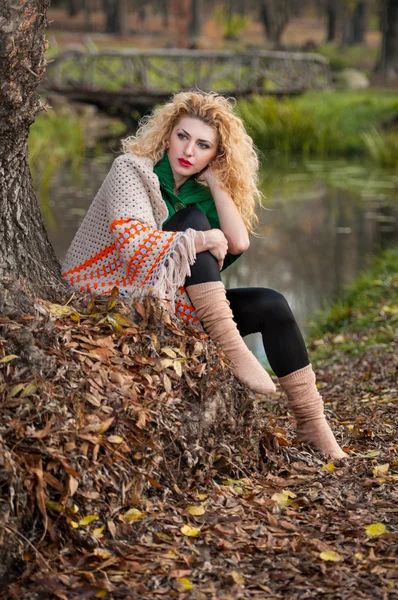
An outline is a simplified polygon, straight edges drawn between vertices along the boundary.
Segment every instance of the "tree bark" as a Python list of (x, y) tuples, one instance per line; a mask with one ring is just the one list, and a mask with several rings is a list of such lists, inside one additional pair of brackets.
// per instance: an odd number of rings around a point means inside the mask
[(46, 13), (51, 0), (1, 0), (0, 9), (0, 121), (0, 278), (25, 279), (31, 291), (44, 297), (52, 297), (65, 288), (60, 276), (59, 264), (48, 238), (34, 191), (28, 163), (28, 153), (27, 138), (36, 114), (43, 108), (37, 91), (37, 87), (45, 71), (44, 53), (46, 48), (45, 31), (47, 24)]
[(281, 36), (292, 15), (293, 9), (293, 0), (261, 0), (260, 7), (260, 14), (266, 35), (272, 43), (274, 47), (278, 48), (281, 44)]
[(383, 33), (380, 56), (376, 70), (378, 74), (382, 75), (385, 80), (394, 81), (398, 80), (398, 0), (384, 0)]
[(365, 39), (366, 28), (367, 22), (367, 6), (366, 1), (362, 0), (363, 1), (358, 2), (355, 8), (352, 18), (352, 44), (362, 44)]
[(127, 35), (129, 31), (127, 18), (128, 14), (127, 0), (104, 0), (103, 5), (106, 16), (106, 33), (113, 33), (119, 35)]
[(190, 48), (196, 48), (199, 36), (200, 36), (202, 23), (202, 10), (203, 12), (202, 0), (191, 0), (191, 18), (189, 28)]
[(327, 42), (331, 42), (335, 40), (336, 36), (337, 16), (337, 4), (336, 0), (327, 0), (326, 10), (327, 18)]

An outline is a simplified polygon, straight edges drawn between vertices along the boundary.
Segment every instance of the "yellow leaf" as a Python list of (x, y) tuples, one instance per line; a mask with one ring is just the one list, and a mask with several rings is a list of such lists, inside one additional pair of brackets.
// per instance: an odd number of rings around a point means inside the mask
[(123, 516), (123, 518), (129, 520), (127, 521), (132, 521), (137, 520), (145, 516), (145, 513), (142, 512), (135, 508), (130, 508)]
[(385, 463), (380, 465), (375, 465), (372, 470), (373, 475), (374, 477), (378, 477), (384, 475), (386, 475), (389, 469), (389, 463)]
[(332, 463), (328, 463), (322, 466), (322, 468), (323, 471), (328, 471), (333, 472), (335, 469), (335, 465)]
[(123, 438), (117, 435), (112, 435), (107, 438), (107, 441), (113, 444), (120, 444), (124, 442)]
[(205, 510), (203, 506), (201, 505), (196, 505), (194, 506), (189, 506), (187, 509), (190, 514), (194, 516), (200, 516), (204, 514), (205, 512)]
[(22, 383), (21, 383), (12, 387), (8, 395), (8, 398), (11, 398), (15, 396), (22, 390), (23, 390), (26, 384)]
[(114, 417), (110, 417), (110, 418), (104, 421), (99, 429), (99, 433), (101, 433), (101, 434), (107, 431), (113, 422), (114, 421)]
[(240, 574), (235, 571), (231, 571), (231, 576), (233, 580), (236, 584), (241, 585), (244, 583), (244, 578)]
[(55, 501), (47, 500), (46, 503), (47, 508), (55, 512), (62, 513), (64, 510), (64, 506), (60, 503)]
[(372, 536), (379, 536), (384, 534), (387, 530), (385, 525), (381, 523), (374, 523), (376, 524), (372, 524), (365, 527), (366, 534)]
[(58, 317), (67, 316), (74, 312), (72, 308), (71, 307), (67, 305), (53, 304), (49, 304), (48, 309), (50, 313), (51, 314)]
[(94, 528), (93, 534), (97, 536), (101, 534), (105, 528), (105, 526), (104, 524), (99, 527), (95, 529)]
[(177, 356), (174, 350), (168, 347), (165, 347), (161, 349), (162, 353), (165, 354), (171, 358), (175, 359)]
[(284, 507), (288, 506), (293, 503), (291, 499), (297, 497), (294, 493), (287, 490), (283, 490), (282, 493), (275, 493), (271, 498), (277, 502), (279, 506)]
[(324, 551), (319, 554), (319, 556), (323, 561), (338, 562), (343, 560), (343, 559), (337, 552), (333, 551)]
[(340, 343), (344, 343), (345, 339), (344, 335), (340, 334), (336, 336), (335, 336), (332, 341), (337, 344)]
[(351, 431), (354, 429), (354, 425), (350, 424), (348, 426), (347, 424), (347, 428), (350, 432)]
[(365, 556), (361, 553), (359, 553), (359, 552), (355, 554), (355, 558), (358, 560), (363, 561), (365, 560)]
[(102, 548), (95, 548), (93, 554), (105, 560), (111, 557), (111, 553), (107, 550)]
[(69, 520), (70, 525), (74, 528), (79, 528), (79, 524), (76, 522), (71, 520), (70, 522)]
[(27, 397), (32, 394), (36, 392), (37, 388), (36, 384), (35, 384), (31, 382), (27, 384), (24, 390), (21, 394), (21, 398), (23, 398)]
[(180, 577), (182, 578), (177, 579), (177, 585), (179, 590), (182, 591), (190, 591), (192, 588), (193, 590), (194, 585), (189, 579), (185, 577)]
[(95, 598), (102, 598), (106, 595), (107, 595), (108, 592), (105, 590), (101, 590), (101, 591), (96, 594), (95, 593)]
[(197, 493), (197, 498), (201, 501), (203, 501), (207, 499), (208, 498), (208, 494), (201, 493)]
[(89, 524), (95, 520), (97, 520), (99, 517), (96, 515), (88, 515), (79, 520), (79, 526), (84, 526)]
[(189, 525), (185, 525), (181, 527), (180, 530), (183, 534), (184, 535), (190, 537), (195, 537), (199, 534), (200, 530)]
[(182, 368), (181, 363), (177, 360), (175, 360), (173, 364), (173, 367), (178, 377), (182, 377)]
[(4, 356), (4, 357), (0, 359), (0, 363), (5, 363), (9, 362), (14, 359), (17, 358), (19, 358), (19, 356), (12, 354), (10, 355)]
[(161, 365), (164, 369), (169, 367), (173, 365), (174, 361), (170, 359), (161, 359)]

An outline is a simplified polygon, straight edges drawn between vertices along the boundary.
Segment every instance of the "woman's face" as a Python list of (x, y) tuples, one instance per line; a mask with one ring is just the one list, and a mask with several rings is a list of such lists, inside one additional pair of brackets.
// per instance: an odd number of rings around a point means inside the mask
[(183, 117), (172, 130), (169, 142), (168, 151), (168, 156), (170, 164), (176, 183), (200, 172), (214, 159), (217, 153), (219, 139), (217, 131), (199, 119), (190, 117)]

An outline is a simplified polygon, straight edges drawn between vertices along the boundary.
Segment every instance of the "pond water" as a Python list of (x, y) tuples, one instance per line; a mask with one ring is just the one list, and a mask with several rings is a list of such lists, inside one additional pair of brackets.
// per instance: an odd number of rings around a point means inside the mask
[[(286, 296), (301, 327), (305, 330), (305, 323), (318, 310), (334, 299), (343, 285), (348, 284), (359, 271), (366, 267), (370, 257), (384, 247), (398, 240), (398, 173), (382, 170), (344, 161), (317, 161), (304, 164), (296, 163), (285, 164), (265, 163), (262, 174), (262, 186), (266, 199), (259, 215), (260, 221), (256, 237), (252, 237), (250, 250), (222, 275), (226, 287), (244, 287), (261, 286), (276, 289)], [(97, 159), (87, 160), (79, 177), (63, 168), (56, 175), (50, 188), (48, 202), (53, 219), (47, 223), (50, 239), (61, 262), (84, 215), (107, 173), (114, 156), (107, 155)], [(260, 336), (249, 336), (248, 344), (260, 359), (264, 357)]]

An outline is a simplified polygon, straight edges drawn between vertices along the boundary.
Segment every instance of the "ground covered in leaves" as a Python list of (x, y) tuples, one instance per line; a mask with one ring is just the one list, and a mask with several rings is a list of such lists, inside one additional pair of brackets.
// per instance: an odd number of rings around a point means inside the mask
[(220, 351), (199, 331), (181, 325), (162, 307), (147, 300), (131, 309), (111, 298), (107, 304), (90, 302), (60, 306), (37, 300), (34, 307), (4, 311), (1, 318), (0, 525), (0, 599), (156, 598), (221, 599), (281, 598), (290, 600), (315, 598), (387, 600), (398, 596), (398, 442), (397, 437), (398, 377), (397, 338), (388, 346), (371, 346), (360, 358), (341, 354), (318, 370), (319, 386), (325, 399), (328, 417), (349, 458), (335, 463), (295, 442), (293, 418), (287, 413), (285, 400), (279, 392), (270, 397), (252, 397), (234, 378)]

